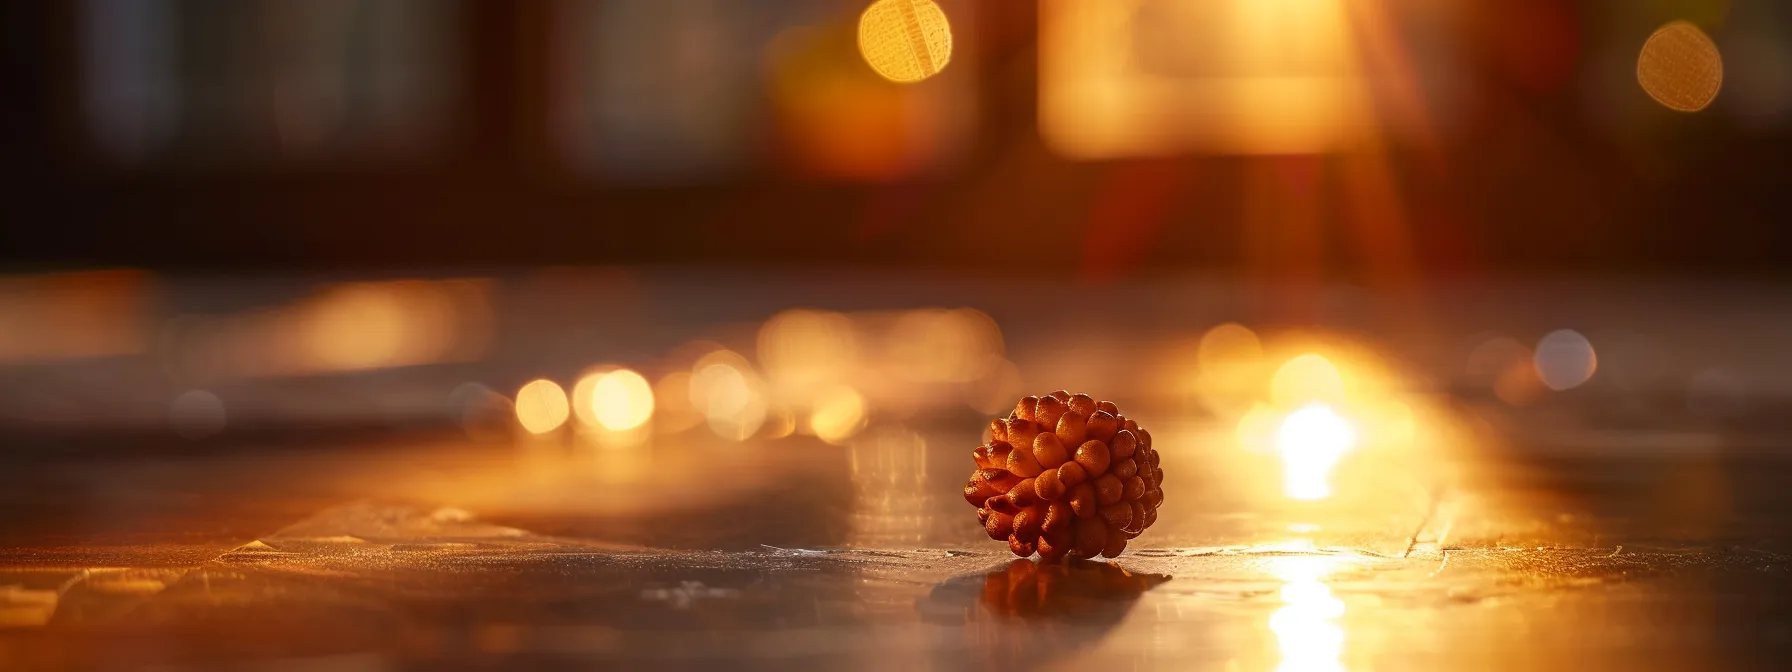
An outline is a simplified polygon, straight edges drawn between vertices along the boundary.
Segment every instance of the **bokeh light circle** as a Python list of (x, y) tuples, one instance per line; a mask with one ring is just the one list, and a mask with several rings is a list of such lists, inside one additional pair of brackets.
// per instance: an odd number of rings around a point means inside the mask
[(859, 49), (866, 62), (882, 77), (900, 83), (918, 82), (933, 76), (946, 67), (952, 55), (953, 40), (950, 25), (943, 10), (931, 0), (877, 0), (861, 14), (858, 30)]
[(1646, 40), (1638, 57), (1637, 79), (1644, 91), (1663, 106), (1681, 112), (1696, 112), (1706, 108), (1716, 97), (1723, 84), (1723, 61), (1717, 46), (1703, 31), (1689, 22), (1676, 20), (1661, 27)]

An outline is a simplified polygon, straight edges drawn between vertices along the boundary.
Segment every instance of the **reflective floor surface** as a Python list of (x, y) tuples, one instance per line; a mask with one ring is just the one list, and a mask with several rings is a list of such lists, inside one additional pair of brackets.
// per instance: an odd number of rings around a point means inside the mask
[(841, 447), (806, 437), (736, 443), (686, 436), (621, 450), (556, 438), (499, 446), (448, 439), (349, 441), (328, 450), (246, 447), (223, 455), (25, 462), (0, 476), (7, 519), (0, 542), (0, 668), (344, 670), (429, 669), (1197, 669), (1301, 671), (1439, 669), (1775, 669), (1792, 647), (1792, 540), (1780, 522), (1792, 503), (1786, 462), (1746, 451), (1531, 462), (1463, 451), (1418, 460), (1345, 462), (1330, 476), (1333, 496), (1309, 503), (1287, 499), (1275, 485), (1284, 466), (1238, 451), (1200, 423), (1159, 429), (1167, 495), (1159, 522), (1116, 560), (1053, 565), (1017, 559), (984, 535), (958, 493), (978, 425), (975, 421), (874, 425)]

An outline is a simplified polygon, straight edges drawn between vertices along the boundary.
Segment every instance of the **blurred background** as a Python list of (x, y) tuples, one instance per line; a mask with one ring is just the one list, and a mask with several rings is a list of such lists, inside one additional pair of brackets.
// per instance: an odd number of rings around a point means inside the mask
[(867, 427), (938, 421), (973, 427), (1027, 393), (1082, 389), (1213, 431), (1221, 444), (1269, 445), (1284, 415), (1321, 402), (1406, 445), (1434, 413), (1542, 454), (1650, 447), (1677, 454), (1759, 443), (1792, 388), (1787, 263), (1792, 251), (1792, 14), (1771, 0), (1047, 0), (1003, 4), (965, 0), (82, 0), (9, 5), (4, 26), (5, 221), (0, 251), (0, 428), (9, 458), (195, 451), (369, 434), (506, 443), (544, 436), (640, 444), (656, 436), (847, 441)]

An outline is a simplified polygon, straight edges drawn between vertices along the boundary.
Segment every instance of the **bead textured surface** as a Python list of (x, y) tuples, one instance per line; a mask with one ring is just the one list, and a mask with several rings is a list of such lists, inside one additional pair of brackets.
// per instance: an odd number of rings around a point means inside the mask
[(1046, 560), (1118, 556), (1131, 540), (1155, 523), (1162, 500), (1160, 462), (1149, 435), (1134, 419), (1124, 417), (1115, 403), (1061, 390), (1044, 395), (1020, 399), (1010, 416), (990, 422), (990, 442), (973, 450), (974, 469), (964, 489), (965, 500), (977, 509), (977, 517), (993, 540), (1007, 542), (1011, 551), (1023, 558), (1037, 553)]

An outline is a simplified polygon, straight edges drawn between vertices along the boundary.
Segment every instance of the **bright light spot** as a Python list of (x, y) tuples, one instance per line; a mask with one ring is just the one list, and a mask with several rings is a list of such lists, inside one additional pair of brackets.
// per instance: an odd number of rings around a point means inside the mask
[(1331, 471), (1343, 454), (1354, 446), (1357, 432), (1348, 423), (1327, 405), (1314, 403), (1292, 413), (1283, 420), (1275, 441), (1283, 462), (1285, 496), (1299, 500), (1315, 500), (1327, 497), (1331, 494), (1329, 479)]
[(1324, 356), (1309, 353), (1291, 359), (1276, 372), (1271, 384), (1271, 394), (1274, 404), (1283, 408), (1295, 408), (1315, 401), (1337, 404), (1343, 403), (1345, 395), (1343, 377), (1337, 368)]
[(654, 397), (652, 388), (646, 379), (634, 371), (623, 369), (602, 375), (595, 383), (591, 397), (590, 410), (598, 424), (611, 431), (623, 431), (633, 429), (643, 424), (654, 414)]
[(549, 380), (541, 379), (526, 383), (516, 394), (515, 409), (517, 420), (526, 430), (534, 434), (544, 434), (556, 430), (566, 422), (571, 411), (566, 394), (561, 386)]
[(866, 419), (865, 401), (859, 393), (851, 388), (842, 386), (829, 391), (818, 398), (809, 422), (810, 429), (816, 436), (829, 443), (841, 443), (850, 438), (864, 427)]
[(1323, 557), (1289, 557), (1279, 558), (1272, 570), (1285, 581), (1280, 591), (1280, 596), (1285, 605), (1271, 615), (1267, 626), (1275, 634), (1282, 657), (1278, 672), (1343, 672), (1342, 656), (1345, 633), (1336, 621), (1346, 612), (1346, 606), (1322, 580), (1332, 569), (1331, 559)]
[(1687, 21), (1676, 20), (1665, 25), (1653, 33), (1644, 44), (1637, 60), (1637, 79), (1644, 91), (1664, 107), (1683, 112), (1696, 112), (1705, 108), (1714, 100), (1723, 84), (1723, 61), (1716, 45), (1702, 30)]
[(1261, 344), (1256, 334), (1244, 326), (1234, 323), (1225, 323), (1208, 330), (1201, 339), (1197, 356), (1198, 362), (1203, 371), (1211, 371), (1230, 366), (1247, 365), (1256, 362), (1262, 355)]
[(878, 0), (865, 10), (860, 19), (858, 34), (859, 48), (867, 63), (880, 75), (892, 81), (906, 83), (924, 80), (940, 72), (950, 61), (953, 43), (950, 25), (943, 10), (931, 0)]
[(1584, 383), (1593, 376), (1597, 368), (1597, 358), (1593, 347), (1584, 336), (1574, 330), (1558, 330), (1548, 334), (1539, 341), (1534, 357), (1534, 364), (1539, 379), (1549, 388), (1559, 391), (1571, 389)]
[(176, 397), (169, 408), (169, 421), (175, 432), (183, 438), (195, 440), (215, 435), (223, 431), (227, 423), (226, 411), (221, 399), (213, 393), (203, 390), (189, 390)]

